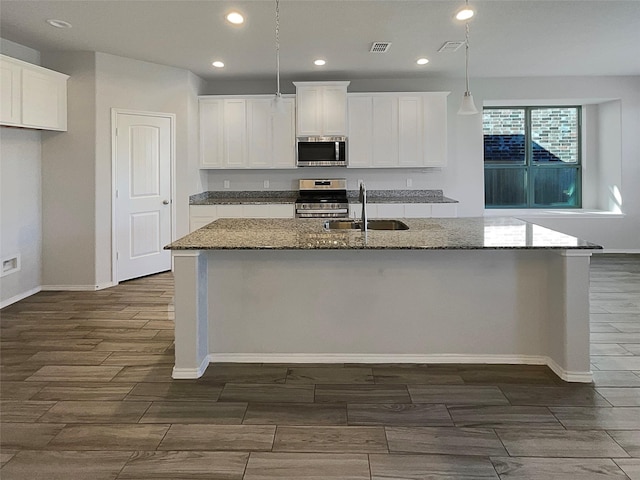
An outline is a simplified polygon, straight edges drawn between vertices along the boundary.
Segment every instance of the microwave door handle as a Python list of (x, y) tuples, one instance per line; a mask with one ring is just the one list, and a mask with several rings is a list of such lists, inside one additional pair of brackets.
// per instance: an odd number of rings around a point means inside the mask
[(335, 141), (335, 159), (336, 161), (340, 160), (340, 146), (338, 141)]

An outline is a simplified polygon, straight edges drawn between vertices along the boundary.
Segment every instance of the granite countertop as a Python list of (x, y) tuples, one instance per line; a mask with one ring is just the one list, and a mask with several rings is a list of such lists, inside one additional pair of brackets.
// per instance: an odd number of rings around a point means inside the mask
[[(298, 191), (209, 191), (190, 196), (189, 205), (217, 205), (240, 204), (294, 204), (298, 195)], [(444, 196), (442, 190), (367, 190), (367, 199), (368, 203), (458, 203), (458, 201)], [(351, 190), (346, 192), (350, 202), (358, 203), (358, 191)]]
[(291, 250), (336, 249), (416, 249), (439, 250), (508, 249), (601, 249), (602, 247), (571, 236), (511, 217), (475, 217), (471, 218), (456, 218), (402, 219), (410, 228), (405, 231), (368, 231), (366, 235), (358, 230), (340, 230), (328, 231), (324, 229), (325, 219), (247, 219), (231, 218), (219, 219), (168, 245), (164, 249), (181, 250), (274, 249)]

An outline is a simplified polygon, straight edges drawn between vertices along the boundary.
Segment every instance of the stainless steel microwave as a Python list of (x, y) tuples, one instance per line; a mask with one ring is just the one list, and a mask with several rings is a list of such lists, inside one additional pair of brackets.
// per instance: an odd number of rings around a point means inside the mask
[(347, 137), (298, 137), (296, 142), (297, 162), (297, 167), (319, 167), (323, 166), (338, 167), (347, 167)]

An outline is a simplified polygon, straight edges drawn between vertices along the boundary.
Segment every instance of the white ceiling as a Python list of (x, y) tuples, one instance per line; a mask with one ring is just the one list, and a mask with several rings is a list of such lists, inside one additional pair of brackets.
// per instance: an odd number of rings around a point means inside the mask
[[(0, 36), (43, 52), (51, 50), (86, 50), (103, 52), (187, 69), (206, 79), (259, 79), (275, 77), (275, 0), (232, 1), (150, 0), (63, 0), (0, 0)], [(452, 17), (465, 0), (280, 0), (281, 69), (283, 77), (304, 80), (441, 76), (460, 77), (464, 75), (464, 47), (453, 53), (436, 52), (446, 40), (464, 40), (464, 25)], [(640, 0), (471, 0), (478, 13), (470, 24), (471, 75), (477, 77), (583, 75), (640, 75)], [(231, 8), (241, 11), (247, 20), (243, 26), (235, 27), (225, 23), (224, 16)], [(373, 41), (389, 41), (393, 43), (387, 54), (368, 53)], [(52, 18), (69, 21), (74, 27), (67, 30), (53, 28), (44, 21)], [(317, 68), (311, 61), (319, 56), (327, 60), (327, 66)], [(414, 61), (422, 55), (430, 59), (429, 65), (418, 67)], [(219, 59), (226, 63), (225, 69), (213, 69), (211, 62)]]

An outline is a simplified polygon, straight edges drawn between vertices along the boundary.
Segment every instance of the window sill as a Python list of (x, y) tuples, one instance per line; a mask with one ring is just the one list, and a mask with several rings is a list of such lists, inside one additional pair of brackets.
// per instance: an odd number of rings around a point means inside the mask
[(495, 216), (507, 216), (533, 218), (579, 218), (584, 219), (609, 218), (624, 218), (626, 214), (602, 210), (590, 209), (511, 209), (484, 209), (484, 216), (488, 217)]

